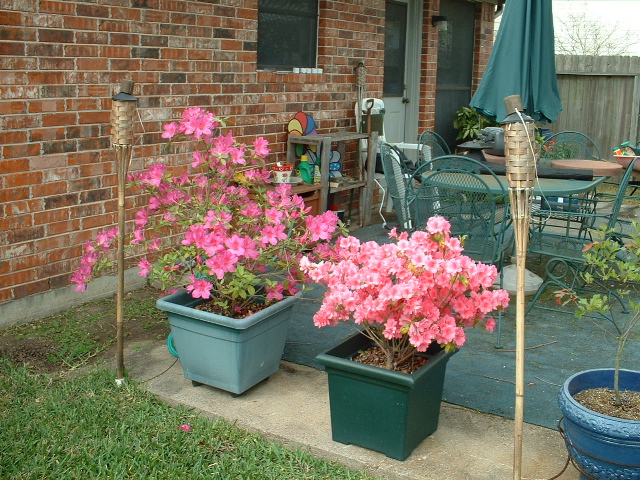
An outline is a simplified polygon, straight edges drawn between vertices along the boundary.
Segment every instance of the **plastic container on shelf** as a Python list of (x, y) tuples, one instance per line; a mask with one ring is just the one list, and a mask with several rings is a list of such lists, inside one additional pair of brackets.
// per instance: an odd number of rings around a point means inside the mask
[(313, 183), (313, 173), (309, 164), (307, 155), (302, 155), (301, 160), (299, 166), (299, 170), (300, 176), (304, 183), (311, 184)]

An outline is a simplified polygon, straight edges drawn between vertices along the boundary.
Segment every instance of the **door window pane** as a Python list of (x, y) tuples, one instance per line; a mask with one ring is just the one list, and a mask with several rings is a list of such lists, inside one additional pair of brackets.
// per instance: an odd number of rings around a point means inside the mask
[(317, 23), (318, 11), (317, 0), (260, 0), (258, 18), (258, 68), (265, 69), (290, 69), (294, 67), (316, 67), (317, 31)]
[(407, 23), (407, 5), (403, 3), (386, 2), (386, 11), (385, 44), (384, 73), (383, 91), (385, 96), (402, 96), (404, 92), (405, 52)]

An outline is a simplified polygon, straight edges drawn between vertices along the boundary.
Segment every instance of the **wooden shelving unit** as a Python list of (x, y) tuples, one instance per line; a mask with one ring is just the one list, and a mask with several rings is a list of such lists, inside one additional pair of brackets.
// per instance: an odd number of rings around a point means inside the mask
[[(371, 224), (371, 208), (373, 201), (374, 178), (378, 136), (376, 132), (369, 134), (350, 132), (338, 132), (333, 133), (303, 136), (289, 135), (287, 147), (287, 161), (294, 164), (298, 162), (295, 152), (295, 145), (299, 144), (308, 145), (316, 145), (320, 153), (321, 169), (321, 181), (320, 208), (321, 212), (326, 211), (328, 207), (328, 199), (330, 194), (345, 191), (359, 189), (359, 210), (360, 226), (365, 226)], [(356, 177), (354, 182), (338, 187), (330, 188), (329, 166), (332, 144), (354, 140), (367, 140), (367, 153), (366, 162), (358, 159), (356, 169)]]

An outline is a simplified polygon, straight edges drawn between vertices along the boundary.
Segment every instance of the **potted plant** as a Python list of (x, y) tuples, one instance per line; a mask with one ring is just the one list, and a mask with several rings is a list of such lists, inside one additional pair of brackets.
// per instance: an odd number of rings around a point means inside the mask
[(477, 140), (480, 136), (481, 130), (489, 126), (499, 126), (499, 124), (488, 119), (478, 112), (475, 108), (469, 107), (461, 107), (455, 114), (453, 125), (458, 131), (457, 140)]
[[(264, 160), (269, 152), (264, 138), (257, 138), (251, 147), (236, 141), (231, 132), (221, 134), (225, 121), (204, 109), (186, 108), (180, 121), (166, 124), (162, 136), (174, 144), (179, 140), (188, 141), (177, 146), (182, 152), (194, 145), (191, 168), (181, 172), (160, 162), (150, 164), (144, 171), (129, 176), (132, 186), (140, 190), (147, 204), (137, 211), (128, 251), (139, 259), (140, 274), (161, 287), (169, 296), (158, 300), (157, 307), (168, 312), (174, 344), (187, 378), (239, 394), (278, 370), (286, 338), (288, 321), (295, 295), (307, 280), (298, 265), (303, 253), (319, 260), (329, 249), (328, 242), (338, 230), (337, 217), (331, 212), (309, 217), (302, 198), (291, 194), (291, 185), (270, 186), (270, 172)], [(82, 291), (95, 273), (113, 265), (109, 252), (117, 241), (117, 228), (98, 234), (96, 241), (87, 243), (82, 261), (72, 280)]]
[(509, 296), (506, 291), (491, 288), (498, 274), (495, 266), (477, 263), (463, 254), (461, 239), (450, 237), (450, 225), (442, 216), (429, 219), (426, 231), (397, 234), (395, 229), (389, 234), (393, 242), (381, 245), (375, 242), (360, 243), (355, 237), (340, 238), (331, 260), (315, 262), (304, 256), (300, 265), (313, 281), (326, 285), (327, 289), (320, 308), (314, 317), (314, 324), (320, 328), (346, 321), (354, 323), (360, 332), (328, 352), (317, 357), (328, 373), (332, 434), (333, 440), (347, 444), (355, 444), (385, 453), (388, 457), (404, 460), (421, 441), (437, 429), (446, 364), (451, 355), (465, 343), (464, 328), (483, 324), (491, 332), (496, 321), (486, 315), (508, 306)]
[(589, 298), (578, 298), (573, 292), (569, 299), (577, 302), (577, 316), (594, 315), (603, 320), (597, 324), (617, 342), (614, 368), (588, 370), (576, 373), (565, 381), (559, 392), (559, 404), (564, 416), (559, 425), (573, 463), (581, 473), (580, 479), (606, 479), (617, 478), (640, 479), (640, 371), (621, 369), (624, 350), (640, 320), (640, 304), (638, 298), (640, 283), (640, 224), (633, 222), (634, 233), (623, 242), (622, 238), (613, 231), (603, 227), (599, 230), (597, 239), (586, 248), (583, 254), (587, 268), (584, 277), (588, 285), (596, 279), (619, 283), (618, 295), (622, 298), (628, 298), (631, 311), (626, 313), (611, 305), (607, 295), (595, 294)]

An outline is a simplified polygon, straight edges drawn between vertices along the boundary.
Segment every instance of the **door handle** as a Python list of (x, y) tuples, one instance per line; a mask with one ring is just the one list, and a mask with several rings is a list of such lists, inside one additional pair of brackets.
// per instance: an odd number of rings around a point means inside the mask
[(405, 104), (409, 103), (410, 101), (411, 100), (407, 97), (402, 97), (402, 103)]

